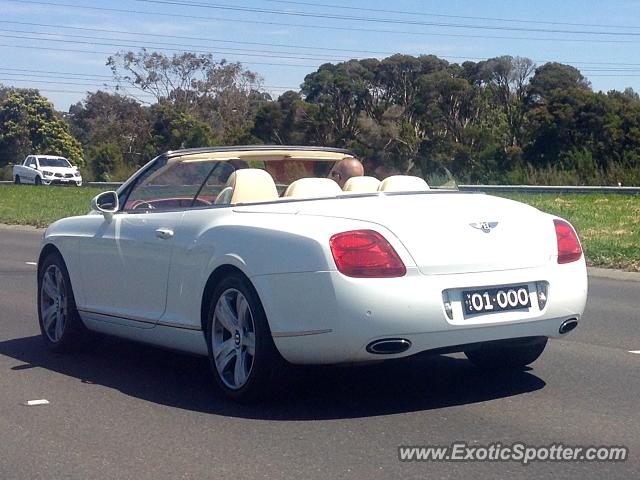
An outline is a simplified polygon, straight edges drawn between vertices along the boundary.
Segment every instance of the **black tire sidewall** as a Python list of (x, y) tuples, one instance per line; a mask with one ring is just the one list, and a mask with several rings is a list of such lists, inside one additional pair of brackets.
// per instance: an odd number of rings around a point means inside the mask
[[(208, 309), (205, 335), (210, 366), (217, 383), (227, 396), (239, 401), (253, 401), (263, 396), (274, 371), (279, 355), (274, 345), (266, 315), (256, 291), (249, 281), (242, 275), (234, 273), (225, 277), (214, 289)], [(254, 324), (255, 340), (255, 354), (251, 371), (247, 381), (240, 389), (231, 389), (224, 382), (217, 371), (212, 350), (212, 340), (213, 314), (219, 298), (227, 289), (235, 289), (241, 292), (246, 298), (250, 308)]]
[(34, 179), (34, 183), (37, 187), (38, 186), (42, 185), (42, 180), (40, 176), (36, 176), (35, 181)]
[(14, 182), (17, 185), (19, 185), (21, 182), (19, 175), (15, 175)]

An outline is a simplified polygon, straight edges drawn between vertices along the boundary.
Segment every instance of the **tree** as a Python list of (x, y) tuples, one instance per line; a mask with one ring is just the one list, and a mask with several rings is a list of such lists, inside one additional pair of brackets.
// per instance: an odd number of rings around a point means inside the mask
[(531, 99), (536, 103), (542, 103), (548, 99), (554, 91), (560, 90), (564, 91), (577, 89), (578, 90), (590, 90), (590, 84), (577, 68), (571, 66), (555, 62), (549, 62), (536, 69), (534, 74), (530, 81), (530, 89)]
[(220, 140), (216, 137), (215, 133), (210, 126), (192, 115), (182, 112), (176, 111), (169, 102), (163, 102), (152, 106), (150, 114), (152, 119), (151, 132), (153, 143), (157, 151), (162, 151), (185, 148), (211, 146), (220, 144)]
[(370, 100), (370, 96), (365, 79), (370, 74), (357, 59), (336, 65), (330, 64), (324, 64), (315, 72), (306, 76), (301, 90), (307, 102), (317, 105), (316, 119), (325, 124), (329, 127), (330, 136), (328, 140), (332, 145), (343, 146), (358, 135), (358, 118), (361, 112), (365, 110)]
[(140, 154), (151, 139), (148, 111), (136, 101), (118, 94), (111, 94), (107, 92), (100, 91), (88, 93), (84, 101), (71, 106), (68, 117), (72, 132), (86, 148), (102, 144), (111, 144), (117, 147), (128, 163), (139, 164), (147, 160)]
[(503, 112), (508, 130), (508, 139), (504, 148), (521, 148), (525, 141), (526, 101), (528, 93), (528, 81), (535, 69), (535, 65), (531, 59), (520, 57), (503, 56), (490, 59), (477, 65), (479, 77), (487, 86), (494, 101), (494, 105)]
[(66, 157), (77, 165), (84, 166), (81, 144), (71, 134), (68, 126), (65, 122), (55, 111), (52, 104), (36, 90), (30, 89), (14, 89), (5, 94), (4, 99), (0, 105), (0, 161), (5, 163), (22, 161), (27, 155), (33, 153), (59, 155)]
[(105, 143), (90, 147), (88, 154), (88, 161), (96, 181), (110, 181), (122, 179), (120, 174), (125, 168), (125, 166), (121, 150), (118, 146), (112, 143)]
[(232, 143), (245, 135), (251, 127), (252, 116), (261, 97), (259, 90), (262, 82), (261, 77), (254, 72), (244, 69), (240, 63), (229, 63), (224, 60), (216, 61), (211, 54), (198, 54), (187, 52), (176, 54), (170, 57), (160, 52), (150, 52), (143, 49), (138, 52), (121, 52), (108, 58), (107, 64), (111, 69), (119, 88), (126, 92), (133, 89), (152, 96), (158, 104), (170, 104), (177, 112), (186, 114), (207, 124), (213, 129), (216, 135)]
[(256, 112), (254, 118), (254, 125), (251, 133), (257, 138), (265, 143), (280, 144), (327, 144), (321, 139), (329, 135), (329, 127), (318, 122), (318, 106), (304, 102), (299, 93), (292, 91), (286, 91), (275, 101), (263, 103)]

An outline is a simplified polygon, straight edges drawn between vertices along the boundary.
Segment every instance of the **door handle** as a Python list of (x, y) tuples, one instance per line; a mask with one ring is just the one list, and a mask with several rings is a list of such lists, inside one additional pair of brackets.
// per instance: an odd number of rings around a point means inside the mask
[(164, 228), (160, 228), (155, 231), (157, 237), (163, 239), (168, 239), (174, 236), (174, 231), (170, 229)]

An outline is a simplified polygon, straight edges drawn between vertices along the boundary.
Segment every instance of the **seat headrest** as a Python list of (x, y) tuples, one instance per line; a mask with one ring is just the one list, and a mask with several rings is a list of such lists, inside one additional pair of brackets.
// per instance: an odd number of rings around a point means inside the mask
[(356, 176), (348, 179), (345, 183), (343, 187), (343, 191), (348, 192), (376, 192), (381, 182), (377, 178), (369, 176)]
[(291, 183), (286, 190), (283, 197), (296, 198), (315, 198), (336, 196), (342, 194), (342, 190), (334, 180), (326, 178), (302, 178)]
[(396, 175), (385, 178), (381, 183), (377, 191), (386, 192), (419, 191), (425, 191), (430, 190), (430, 188), (425, 180), (420, 177), (404, 175)]
[(234, 204), (239, 203), (261, 202), (277, 200), (279, 198), (275, 183), (271, 175), (264, 170), (258, 169), (241, 169), (233, 172), (227, 180), (225, 187), (221, 193), (229, 194), (224, 191), (230, 187), (232, 190), (228, 203)]

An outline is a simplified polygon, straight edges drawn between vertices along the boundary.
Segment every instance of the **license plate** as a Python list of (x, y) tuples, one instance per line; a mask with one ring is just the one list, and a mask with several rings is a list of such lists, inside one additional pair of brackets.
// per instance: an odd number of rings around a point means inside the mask
[(487, 313), (529, 308), (531, 304), (528, 287), (525, 285), (516, 285), (516, 286), (488, 288), (475, 290), (463, 291), (463, 300), (465, 312), (469, 314)]

